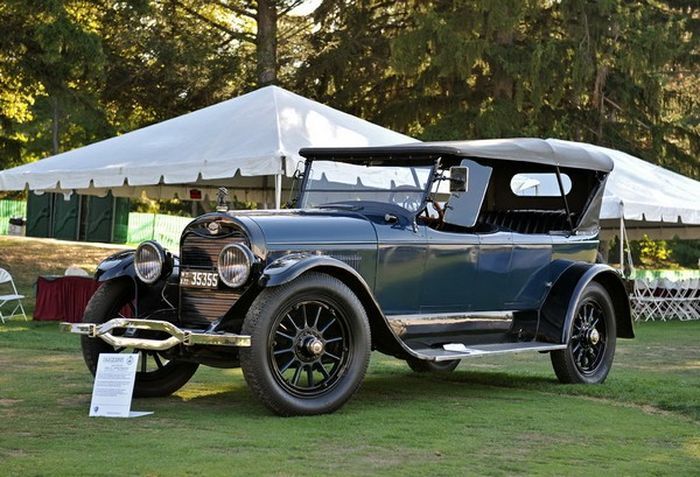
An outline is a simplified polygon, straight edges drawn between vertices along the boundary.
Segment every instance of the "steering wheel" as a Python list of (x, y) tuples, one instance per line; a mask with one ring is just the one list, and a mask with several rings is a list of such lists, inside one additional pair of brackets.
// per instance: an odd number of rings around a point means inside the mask
[[(416, 200), (410, 193), (416, 193), (417, 191), (415, 187), (407, 185), (404, 185), (393, 188), (389, 196), (389, 202), (400, 206), (410, 211), (415, 211), (420, 204), (420, 201)], [(406, 192), (403, 197), (398, 197), (403, 200), (396, 201), (396, 196), (402, 192)]]
[(434, 224), (438, 230), (443, 222), (444, 216), (444, 210), (437, 201), (433, 200), (431, 203), (436, 212), (438, 216), (436, 217), (431, 217), (426, 206), (422, 212), (425, 216), (424, 220), (429, 224)]
[(441, 224), (443, 222), (445, 213), (443, 207), (435, 200), (431, 202), (436, 211), (438, 215), (438, 220)]

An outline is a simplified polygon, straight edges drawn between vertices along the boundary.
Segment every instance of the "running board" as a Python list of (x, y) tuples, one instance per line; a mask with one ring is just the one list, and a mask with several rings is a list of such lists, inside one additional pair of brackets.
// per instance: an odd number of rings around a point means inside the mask
[(563, 344), (556, 344), (540, 342), (519, 342), (517, 343), (504, 343), (467, 346), (461, 343), (455, 343), (445, 344), (439, 348), (426, 348), (413, 350), (420, 358), (432, 361), (444, 361), (474, 357), (488, 356), (529, 351), (549, 351), (566, 349), (567, 345)]

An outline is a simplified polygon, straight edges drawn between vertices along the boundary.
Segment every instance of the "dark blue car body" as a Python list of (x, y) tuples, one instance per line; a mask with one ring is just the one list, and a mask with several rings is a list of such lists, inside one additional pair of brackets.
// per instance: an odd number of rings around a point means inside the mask
[[(303, 204), (310, 169), (316, 160), (357, 165), (430, 166), (432, 180), (468, 159), (473, 171), (487, 167), (491, 174), (472, 226), (455, 225), (427, 216), (430, 187), (417, 211), (410, 211), (394, 203), (350, 201), (272, 211), (234, 211), (209, 213), (194, 220), (183, 232), (178, 262), (170, 276), (150, 286), (137, 282), (137, 315), (145, 317), (162, 307), (163, 299), (177, 304), (170, 319), (180, 326), (211, 331), (239, 332), (250, 304), (262, 290), (291, 282), (311, 270), (335, 276), (349, 286), (365, 307), (372, 331), (372, 348), (398, 357), (431, 360), (455, 359), (492, 352), (534, 349), (542, 352), (566, 347), (578, 297), (589, 283), (597, 282), (606, 289), (614, 305), (618, 338), (634, 337), (626, 289), (617, 272), (605, 265), (595, 263), (598, 249), (598, 216), (606, 178), (612, 167), (610, 160), (568, 145), (536, 140), (506, 148), (501, 144), (443, 143), (374, 148), (334, 148), (301, 150), (308, 164), (297, 203)], [(179, 270), (216, 270), (216, 258), (225, 244), (240, 242), (251, 248), (256, 260), (250, 281), (241, 290), (183, 288), (178, 285)], [(515, 174), (555, 174), (563, 191), (561, 178), (565, 173), (572, 183), (570, 192), (559, 197), (518, 197), (508, 187)], [(237, 366), (236, 349), (226, 353), (202, 354), (198, 361), (221, 366)], [(100, 281), (130, 273), (122, 255), (119, 266), (101, 268), (98, 274)], [(457, 194), (451, 194), (445, 205), (453, 218), (459, 214)], [(211, 232), (213, 222), (218, 224), (216, 235)]]

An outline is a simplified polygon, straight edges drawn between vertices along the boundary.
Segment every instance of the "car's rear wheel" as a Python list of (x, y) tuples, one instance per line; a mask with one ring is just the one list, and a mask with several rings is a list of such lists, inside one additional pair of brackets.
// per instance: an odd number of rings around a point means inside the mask
[[(96, 372), (98, 360), (101, 353), (137, 353), (139, 357), (133, 395), (137, 397), (160, 397), (169, 395), (176, 391), (186, 384), (197, 370), (198, 364), (194, 363), (169, 360), (159, 352), (126, 348), (116, 348), (100, 339), (81, 336), (81, 340), (83, 356), (87, 366), (94, 376)], [(133, 311), (133, 300), (134, 296), (133, 283), (127, 278), (107, 281), (96, 292), (87, 305), (83, 319), (84, 323), (102, 324), (114, 318), (124, 317), (124, 312), (128, 310)]]
[(242, 332), (251, 336), (251, 348), (241, 348), (240, 359), (244, 376), (252, 391), (265, 405), (277, 414), (285, 416), (330, 413), (341, 407), (356, 392), (364, 377), (369, 362), (371, 341), (369, 325), (363, 305), (350, 289), (338, 279), (321, 273), (307, 273), (290, 283), (262, 291), (250, 308), (244, 321)]
[(612, 366), (616, 344), (616, 324), (613, 304), (608, 293), (602, 285), (592, 281), (585, 289), (580, 297), (574, 317), (571, 323), (569, 344), (566, 349), (551, 352), (551, 359), (554, 370), (559, 380), (564, 383), (576, 383), (593, 384), (602, 383), (606, 378)]
[(454, 371), (460, 363), (460, 360), (436, 361), (429, 361), (411, 357), (406, 360), (412, 371), (419, 373), (446, 373)]

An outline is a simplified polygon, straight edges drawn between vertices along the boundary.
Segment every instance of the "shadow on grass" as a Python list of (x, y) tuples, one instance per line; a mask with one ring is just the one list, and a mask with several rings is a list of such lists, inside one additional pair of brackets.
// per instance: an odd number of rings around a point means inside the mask
[[(365, 409), (374, 407), (385, 408), (388, 402), (394, 405), (430, 400), (439, 401), (457, 396), (464, 399), (489, 397), (495, 399), (513, 399), (513, 389), (523, 390), (556, 384), (556, 380), (538, 376), (520, 376), (506, 373), (465, 371), (448, 374), (415, 374), (407, 371), (403, 373), (377, 373), (367, 376), (353, 400)], [(204, 383), (197, 383), (194, 388), (187, 388), (176, 395), (162, 400), (173, 402), (194, 408), (208, 408), (227, 413), (240, 413), (250, 416), (269, 416), (270, 412), (257, 402), (256, 398), (245, 385), (226, 386), (217, 390), (215, 386), (208, 386)]]

